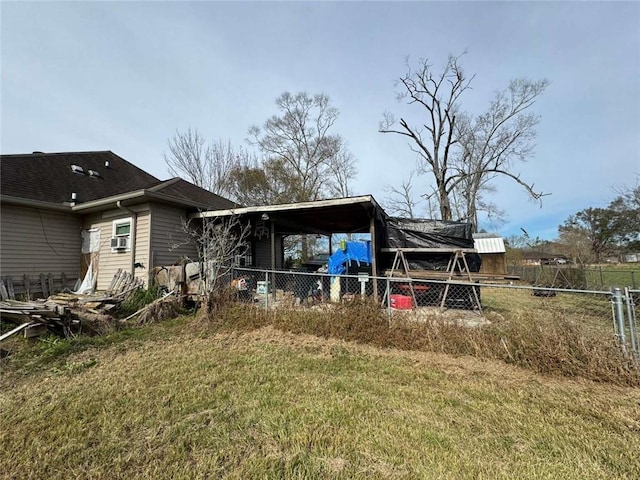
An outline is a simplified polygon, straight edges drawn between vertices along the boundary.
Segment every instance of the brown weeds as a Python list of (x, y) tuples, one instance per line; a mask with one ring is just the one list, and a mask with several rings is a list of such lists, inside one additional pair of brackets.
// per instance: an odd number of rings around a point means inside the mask
[(215, 320), (220, 329), (251, 330), (271, 325), (283, 331), (299, 334), (311, 334), (319, 337), (340, 339), (385, 348), (436, 352), (459, 356), (468, 355), (480, 358), (497, 359), (541, 374), (577, 377), (620, 385), (640, 386), (640, 372), (630, 359), (624, 357), (612, 338), (600, 335), (568, 319), (523, 312), (514, 318), (480, 328), (472, 328), (445, 321), (435, 316), (425, 321), (417, 322), (409, 317), (395, 318), (390, 326), (385, 311), (372, 301), (355, 301), (339, 304), (329, 305), (322, 309), (293, 309), (269, 311), (233, 302), (227, 303), (225, 307), (216, 309)]

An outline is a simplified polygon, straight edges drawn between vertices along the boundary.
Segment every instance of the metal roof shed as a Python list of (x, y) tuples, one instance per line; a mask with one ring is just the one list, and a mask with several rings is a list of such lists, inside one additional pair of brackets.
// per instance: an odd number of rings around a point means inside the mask
[(480, 273), (487, 274), (502, 275), (506, 275), (506, 250), (503, 238), (498, 235), (490, 234), (477, 233), (473, 235), (474, 243), (474, 247), (481, 256), (482, 262)]

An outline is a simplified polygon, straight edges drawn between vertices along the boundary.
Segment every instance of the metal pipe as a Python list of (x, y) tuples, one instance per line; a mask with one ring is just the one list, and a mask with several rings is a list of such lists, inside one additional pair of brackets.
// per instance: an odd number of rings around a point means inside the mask
[(625, 287), (625, 295), (629, 328), (629, 334), (631, 345), (632, 352), (635, 360), (638, 356), (638, 347), (636, 338), (635, 325), (635, 316), (634, 303), (632, 295), (628, 287)]
[(615, 316), (617, 321), (618, 327), (618, 331), (619, 341), (624, 355), (627, 355), (625, 326), (622, 293), (620, 288), (616, 287), (613, 291), (613, 296), (615, 311)]
[(390, 280), (388, 276), (386, 279), (386, 290), (387, 308), (388, 322), (390, 326), (391, 324), (392, 315), (391, 308), (391, 302), (390, 295), (391, 297)]

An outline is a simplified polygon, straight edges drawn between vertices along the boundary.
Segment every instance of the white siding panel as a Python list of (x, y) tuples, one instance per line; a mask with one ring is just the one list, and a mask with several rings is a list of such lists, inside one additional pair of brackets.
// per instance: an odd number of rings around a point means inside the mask
[(0, 275), (21, 278), (24, 274), (35, 275), (42, 273), (51, 273), (57, 276), (64, 272), (69, 279), (76, 279), (80, 273), (81, 229), (81, 220), (73, 214), (25, 207), (2, 204), (0, 212)]

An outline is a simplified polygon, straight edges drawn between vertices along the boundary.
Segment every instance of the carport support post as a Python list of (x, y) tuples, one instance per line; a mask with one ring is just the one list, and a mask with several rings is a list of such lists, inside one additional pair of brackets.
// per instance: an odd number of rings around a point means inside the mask
[[(275, 223), (274, 219), (271, 219), (270, 226), (270, 238), (271, 246), (270, 244), (271, 256), (271, 268), (272, 272), (276, 271), (276, 252), (275, 229)], [(274, 272), (271, 279), (272, 285), (270, 285), (272, 293), (274, 304), (276, 299), (275, 273)], [(269, 291), (267, 291), (265, 296), (269, 296)]]
[(375, 302), (379, 301), (378, 300), (378, 279), (377, 262), (376, 258), (377, 254), (376, 242), (375, 219), (375, 211), (371, 213), (370, 222), (371, 252), (372, 265), (373, 287), (373, 297)]

